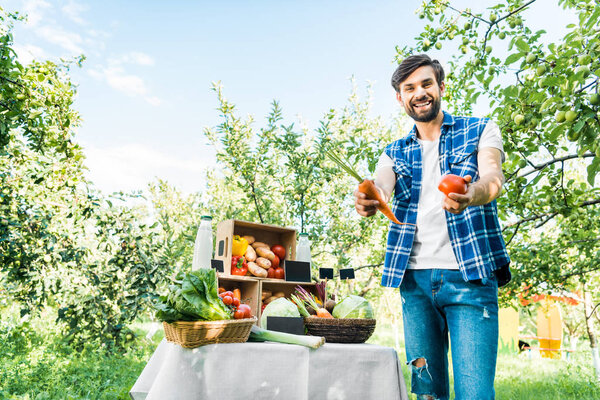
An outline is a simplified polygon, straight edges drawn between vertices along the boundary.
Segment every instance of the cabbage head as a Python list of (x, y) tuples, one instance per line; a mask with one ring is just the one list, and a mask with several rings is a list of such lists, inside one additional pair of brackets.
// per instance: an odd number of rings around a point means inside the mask
[(264, 329), (268, 329), (267, 324), (267, 316), (290, 317), (300, 317), (300, 314), (296, 305), (290, 301), (285, 298), (281, 297), (269, 303), (265, 308), (262, 313), (261, 320), (261, 327)]
[(369, 302), (362, 297), (354, 295), (350, 295), (337, 304), (334, 308), (332, 314), (334, 318), (356, 318), (373, 319), (373, 311)]

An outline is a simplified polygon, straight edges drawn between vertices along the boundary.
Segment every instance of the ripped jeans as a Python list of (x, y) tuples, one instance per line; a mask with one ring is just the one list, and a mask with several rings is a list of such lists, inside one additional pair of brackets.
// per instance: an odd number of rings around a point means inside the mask
[(411, 370), (411, 391), (418, 395), (418, 399), (449, 399), (448, 351), (450, 338), (454, 381), (455, 400), (478, 400), (495, 399), (494, 384), (498, 338), (498, 317), (497, 282), (495, 276), (479, 281), (465, 282), (460, 271), (439, 269), (415, 270), (408, 269), (405, 274), (400, 289), (402, 304), (407, 359)]

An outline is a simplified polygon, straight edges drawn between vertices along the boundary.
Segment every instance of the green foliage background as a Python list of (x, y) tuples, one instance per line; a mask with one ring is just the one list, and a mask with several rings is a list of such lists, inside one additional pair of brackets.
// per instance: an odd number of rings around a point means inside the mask
[[(345, 107), (327, 110), (314, 132), (289, 122), (276, 100), (260, 128), (252, 117), (242, 118), (219, 82), (213, 86), (222, 123), (203, 132), (216, 149), (218, 166), (206, 171), (206, 190), (188, 196), (161, 180), (150, 183), (145, 193), (102, 195), (84, 178), (85, 156), (75, 137), (81, 119), (73, 107), (75, 91), (68, 72), (82, 65), (84, 57), (57, 63), (36, 61), (22, 66), (13, 49), (12, 25), (20, 19), (0, 9), (0, 310), (1, 334), (16, 342), (31, 333), (30, 325), (50, 314), (57, 325), (51, 329), (69, 349), (85, 352), (92, 345), (109, 352), (128, 348), (136, 341), (135, 321), (151, 318), (150, 305), (176, 272), (189, 268), (193, 243), (200, 216), (209, 213), (215, 222), (232, 218), (293, 227), (311, 236), (314, 267), (355, 268), (357, 279), (350, 283), (330, 282), (331, 289), (338, 294), (352, 293), (366, 296), (377, 305), (386, 321), (396, 321), (399, 312), (388, 292), (379, 287), (388, 222), (380, 215), (368, 219), (357, 217), (353, 207), (353, 192), (357, 182), (339, 171), (324, 155), (328, 148), (355, 165), (363, 177), (371, 177), (384, 146), (408, 132), (404, 117), (388, 121), (370, 114), (370, 98), (361, 99), (354, 81)], [(599, 317), (600, 202), (597, 173), (600, 168), (600, 114), (598, 92), (600, 73), (600, 4), (591, 0), (557, 0), (566, 11), (579, 16), (561, 40), (550, 44), (543, 31), (531, 32), (523, 15), (537, 0), (506, 0), (481, 10), (459, 9), (449, 1), (424, 1), (416, 14), (428, 23), (412, 45), (397, 49), (396, 61), (414, 53), (450, 48), (455, 56), (449, 63), (446, 103), (449, 111), (468, 115), (483, 104), (503, 131), (506, 159), (503, 168), (506, 179), (505, 192), (498, 200), (506, 240), (513, 263), (513, 282), (501, 291), (502, 304), (516, 306), (519, 299), (537, 293), (574, 293), (582, 301), (566, 322), (571, 336), (586, 338), (595, 349)], [(535, 303), (526, 311), (535, 316)], [(1, 312), (11, 309), (10, 321)]]

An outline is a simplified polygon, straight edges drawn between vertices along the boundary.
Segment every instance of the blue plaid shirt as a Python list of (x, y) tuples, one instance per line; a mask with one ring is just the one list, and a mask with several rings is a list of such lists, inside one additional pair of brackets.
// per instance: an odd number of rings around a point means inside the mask
[[(446, 212), (448, 230), (452, 247), (464, 279), (473, 280), (489, 277), (494, 271), (502, 269), (508, 272), (509, 258), (498, 220), (496, 201), (484, 205), (468, 207), (458, 215)], [(479, 180), (477, 158), (479, 139), (488, 121), (488, 118), (463, 117), (453, 116), (445, 112), (439, 142), (440, 166), (442, 175), (450, 173), (461, 176), (471, 175), (474, 181)], [(422, 182), (422, 151), (416, 137), (416, 126), (407, 136), (392, 143), (385, 148), (385, 153), (393, 160), (396, 179), (392, 209), (399, 221), (416, 224), (419, 199)], [(407, 267), (414, 239), (416, 227), (412, 225), (401, 225), (390, 223), (384, 268), (381, 285), (391, 287), (399, 287)]]

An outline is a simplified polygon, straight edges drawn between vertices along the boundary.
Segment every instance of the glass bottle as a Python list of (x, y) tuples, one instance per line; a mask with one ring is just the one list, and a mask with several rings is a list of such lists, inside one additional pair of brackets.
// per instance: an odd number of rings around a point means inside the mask
[(311, 254), (310, 247), (311, 243), (308, 238), (308, 233), (300, 233), (297, 244), (296, 255), (296, 261), (311, 262)]
[(211, 268), (211, 262), (213, 249), (212, 236), (212, 216), (202, 216), (200, 225), (197, 234), (194, 246), (194, 250), (192, 266), (192, 271), (197, 270), (202, 268), (209, 269)]

